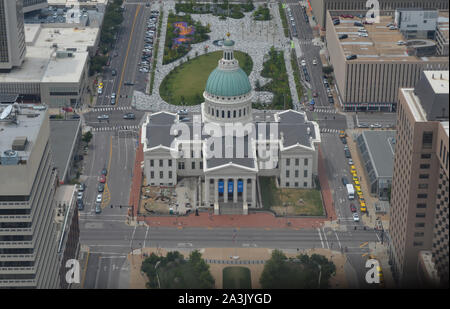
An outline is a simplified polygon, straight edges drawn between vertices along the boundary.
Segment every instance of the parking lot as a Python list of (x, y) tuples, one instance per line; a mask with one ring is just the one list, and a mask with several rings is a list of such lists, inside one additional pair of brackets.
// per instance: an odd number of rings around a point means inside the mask
[(156, 33), (159, 14), (159, 11), (151, 11), (151, 14), (147, 21), (145, 34), (144, 41), (144, 47), (142, 51), (141, 57), (141, 61), (138, 68), (140, 73), (149, 73), (151, 68), (151, 64), (153, 59), (153, 48), (156, 38)]
[(396, 124), (396, 117), (397, 117), (396, 113), (364, 113), (358, 112), (355, 116), (356, 120), (355, 121), (357, 127), (364, 128), (394, 128)]

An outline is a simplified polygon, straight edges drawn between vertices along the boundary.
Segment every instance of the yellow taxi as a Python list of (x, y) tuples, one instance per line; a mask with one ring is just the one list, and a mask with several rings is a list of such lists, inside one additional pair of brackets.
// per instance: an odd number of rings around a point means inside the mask
[(353, 177), (357, 177), (357, 172), (355, 171), (351, 171), (351, 173)]
[(355, 171), (356, 173), (356, 169), (354, 165), (350, 165), (352, 166), (350, 168), (352, 172)]
[(353, 181), (354, 182), (359, 181), (359, 178), (355, 176), (354, 175), (352, 179)]
[(104, 83), (100, 82), (99, 81), (98, 88), (103, 88), (103, 84)]
[(341, 138), (347, 137), (346, 136), (346, 135), (345, 131), (341, 130), (339, 136)]
[(360, 199), (363, 195), (362, 191), (357, 191), (357, 194)]
[(362, 212), (366, 212), (366, 205), (365, 201), (361, 200), (360, 201), (360, 208)]
[(359, 192), (361, 192), (361, 187), (360, 186), (355, 184), (355, 186), (354, 186), (356, 191)]
[(358, 187), (360, 186), (360, 182), (357, 180), (355, 181), (354, 182), (355, 186), (359, 186)]

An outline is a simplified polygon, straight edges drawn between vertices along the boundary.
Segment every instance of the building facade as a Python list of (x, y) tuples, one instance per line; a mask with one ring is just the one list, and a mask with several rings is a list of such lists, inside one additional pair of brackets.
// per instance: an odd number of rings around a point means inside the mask
[(37, 10), (44, 8), (48, 6), (47, 0), (23, 0), (23, 12), (25, 13)]
[(286, 188), (313, 188), (315, 184), (314, 180), (317, 175), (317, 158), (320, 141), (320, 131), (317, 123), (308, 120), (305, 113), (290, 110), (277, 112), (252, 111), (252, 103), (253, 91), (247, 76), (239, 66), (238, 60), (234, 58), (233, 41), (228, 39), (224, 41), (223, 57), (218, 63), (218, 67), (209, 75), (203, 95), (205, 101), (201, 106), (201, 113), (176, 113), (163, 112), (147, 115), (141, 133), (144, 155), (144, 167), (146, 185), (157, 186), (174, 186), (181, 177), (195, 177), (200, 179), (198, 192), (201, 192), (201, 200), (197, 206), (214, 207), (216, 215), (231, 209), (237, 213), (247, 213), (248, 207), (262, 207), (257, 198), (258, 176), (275, 177), (279, 186)]
[(49, 137), (49, 128), (48, 111), (29, 109), (16, 105), (9, 116), (0, 122), (0, 268), (0, 288), (59, 288), (57, 249), (54, 196), (57, 183), (57, 174), (53, 167)]
[(19, 67), (24, 60), (26, 51), (23, 10), (23, 4), (22, 0), (1, 0), (0, 3), (0, 71), (10, 70), (14, 67)]
[(448, 139), (448, 102), (449, 96), (448, 71), (425, 71), (416, 87), (400, 90), (397, 124), (397, 130), (391, 198), (389, 232), (390, 237), (389, 252), (394, 277), (402, 287), (414, 287), (417, 283), (418, 257), (421, 251), (433, 250), (433, 260), (439, 266), (442, 282), (448, 281)]

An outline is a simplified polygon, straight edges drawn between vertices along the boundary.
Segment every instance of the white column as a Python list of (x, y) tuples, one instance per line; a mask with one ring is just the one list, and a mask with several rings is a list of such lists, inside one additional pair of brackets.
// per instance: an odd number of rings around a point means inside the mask
[(246, 203), (247, 201), (247, 180), (245, 177), (243, 180), (243, 203)]
[(216, 178), (214, 178), (214, 199), (215, 203), (218, 203), (218, 179)]
[(224, 201), (227, 202), (228, 202), (228, 178), (224, 179)]
[(252, 177), (252, 207), (256, 207), (256, 179), (253, 179)]
[(233, 180), (233, 202), (236, 203), (237, 203), (238, 196), (237, 191), (237, 180), (235, 177)]
[(205, 176), (205, 206), (209, 207), (210, 201), (209, 189), (210, 183), (210, 179)]

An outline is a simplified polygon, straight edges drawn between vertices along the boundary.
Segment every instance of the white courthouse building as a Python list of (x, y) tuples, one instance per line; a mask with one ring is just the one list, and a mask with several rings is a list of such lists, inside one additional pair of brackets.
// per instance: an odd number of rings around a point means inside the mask
[(177, 112), (179, 113), (161, 112), (146, 115), (141, 134), (144, 156), (145, 185), (158, 186), (175, 186), (182, 177), (197, 177), (200, 195), (198, 206), (214, 207), (215, 214), (225, 213), (240, 213), (247, 214), (248, 208), (262, 207), (257, 198), (258, 176), (276, 177), (278, 186), (285, 188), (314, 188), (314, 179), (317, 173), (318, 148), (321, 143), (319, 125), (315, 122), (309, 121), (305, 113), (291, 110), (281, 111), (264, 111), (252, 110), (252, 101), (253, 91), (247, 75), (239, 66), (238, 60), (234, 58), (233, 51), (234, 42), (228, 38), (224, 43), (223, 58), (218, 61), (218, 66), (209, 76), (203, 96), (206, 102), (202, 103), (200, 113)]

